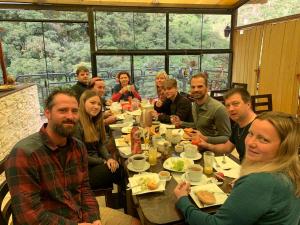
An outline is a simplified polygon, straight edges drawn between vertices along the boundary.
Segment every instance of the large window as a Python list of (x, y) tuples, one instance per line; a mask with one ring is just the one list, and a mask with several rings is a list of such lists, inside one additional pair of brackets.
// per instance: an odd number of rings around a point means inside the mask
[(246, 4), (239, 8), (238, 11), (238, 26), (240, 26), (254, 23), (272, 19), (278, 18), (291, 15), (299, 14), (300, 12), (300, 1), (298, 0), (267, 0), (269, 1), (264, 1), (263, 0), (261, 4)]
[[(90, 54), (89, 39), (87, 31), (87, 22), (81, 22), (74, 23), (65, 21), (60, 23), (54, 23), (46, 21), (34, 22), (26, 20), (22, 22), (0, 22), (0, 26), (4, 31), (2, 34), (2, 43), (4, 51), (6, 65), (8, 74), (16, 78), (16, 82), (36, 83), (38, 87), (41, 106), (43, 106), (44, 100), (52, 89), (58, 86), (69, 86), (75, 83), (75, 79), (74, 72), (79, 64), (84, 64), (90, 66)], [(19, 11), (20, 17), (27, 15), (27, 11)], [(47, 13), (42, 11), (36, 14)], [(13, 10), (14, 14), (9, 16), (17, 16)]]
[(154, 13), (150, 13), (114, 12), (95, 12), (95, 19), (96, 23), (95, 28), (97, 44), (97, 49), (165, 49), (166, 28), (165, 27), (165, 14)]
[[(158, 12), (128, 11), (124, 12), (102, 11), (96, 11), (91, 14), (84, 12), (77, 12), (42, 10), (0, 10), (0, 27), (5, 30), (2, 34), (3, 45), (8, 73), (14, 75), (18, 82), (34, 82), (38, 84), (42, 102), (53, 87), (65, 85), (73, 85), (76, 81), (74, 73), (78, 65), (87, 65), (89, 69), (92, 61), (93, 71), (106, 80), (107, 90), (107, 95), (111, 96), (111, 90), (116, 83), (115, 76), (121, 70), (129, 71), (142, 97), (156, 97), (154, 79), (158, 71), (165, 70), (173, 77), (177, 79), (181, 91), (189, 92), (188, 81), (193, 74), (202, 71), (208, 71), (211, 81), (211, 88), (224, 88), (228, 83), (229, 57), (231, 53), (230, 44), (230, 37), (224, 37), (224, 28), (231, 23), (231, 15), (218, 15), (195, 13), (171, 13), (162, 10)], [(92, 21), (94, 26), (94, 36), (89, 36), (91, 30)], [(217, 83), (212, 81), (221, 78)], [(87, 21), (93, 16), (93, 20)]]

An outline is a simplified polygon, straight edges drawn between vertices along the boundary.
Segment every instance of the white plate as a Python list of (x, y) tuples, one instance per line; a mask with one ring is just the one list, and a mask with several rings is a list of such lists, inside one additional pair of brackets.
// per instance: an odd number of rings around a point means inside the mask
[[(227, 197), (227, 196), (216, 184), (212, 183), (210, 184), (209, 184), (198, 186), (192, 186), (191, 189), (190, 195), (191, 197), (199, 208), (203, 208), (212, 206), (216, 205), (220, 205), (224, 203), (226, 201)], [(196, 192), (201, 190), (204, 190), (215, 193), (214, 194), (216, 199), (216, 203), (211, 205), (205, 205), (201, 203), (195, 193)]]
[(120, 147), (129, 146), (129, 145), (125, 140), (124, 138), (116, 138), (115, 141), (116, 147)]
[[(185, 171), (189, 166), (194, 164), (194, 161), (190, 159), (186, 158), (175, 157), (172, 157), (168, 158), (168, 159), (164, 161), (163, 166), (165, 169), (176, 172), (185, 172)], [(182, 170), (176, 170), (176, 168), (174, 168), (174, 165), (176, 165), (177, 161), (183, 161), (184, 165)]]
[(133, 123), (131, 122), (125, 122), (127, 123), (122, 123), (110, 124), (109, 127), (114, 130), (116, 130), (126, 127), (132, 126)]
[(122, 133), (128, 133), (126, 134), (131, 133), (132, 127), (133, 126), (127, 126), (129, 127), (124, 127), (121, 129)]
[(127, 167), (130, 171), (137, 172), (143, 172), (149, 169), (150, 168), (150, 164), (147, 162), (145, 162), (144, 168), (140, 170), (138, 170), (134, 168), (133, 167), (132, 163), (130, 161), (127, 165)]
[[(130, 186), (128, 187), (134, 187), (131, 189), (133, 195), (137, 195), (146, 193), (155, 192), (161, 192), (165, 190), (165, 186), (166, 182), (164, 181), (160, 181), (159, 177), (157, 173), (140, 173), (142, 174), (137, 174), (132, 177), (129, 178), (129, 182)], [(158, 187), (156, 189), (152, 190), (148, 189), (146, 185), (148, 180), (152, 180), (158, 183)]]
[(198, 160), (202, 158), (202, 157), (201, 153), (197, 152), (196, 156), (191, 158), (192, 157), (187, 157), (185, 156), (185, 152), (183, 152), (179, 155), (181, 156), (179, 157), (186, 158), (193, 160)]
[(207, 184), (209, 180), (206, 176), (206, 175), (203, 174), (200, 181), (194, 182), (190, 181), (186, 173), (185, 173), (181, 175), (181, 180), (185, 180), (189, 182), (189, 183), (194, 186), (198, 185), (197, 186), (201, 185), (205, 185)]
[(142, 112), (141, 113), (141, 109), (137, 109), (139, 110), (131, 111), (126, 111), (126, 113), (130, 114), (128, 115), (136, 116), (140, 116)]

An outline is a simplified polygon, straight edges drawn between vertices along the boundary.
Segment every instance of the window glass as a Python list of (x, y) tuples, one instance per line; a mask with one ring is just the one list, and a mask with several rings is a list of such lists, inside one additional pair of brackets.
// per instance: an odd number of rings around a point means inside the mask
[(95, 12), (95, 21), (96, 43), (98, 49), (134, 49), (134, 41), (133, 22), (134, 20), (132, 12)]
[(87, 14), (86, 12), (64, 11), (44, 10), (31, 10), (11, 9), (7, 10), (3, 9), (0, 9), (0, 19), (51, 19), (72, 20), (80, 20), (87, 21)]
[(112, 90), (114, 86), (118, 83), (116, 79), (116, 76), (118, 72), (123, 71), (128, 71), (130, 74), (130, 56), (97, 56), (97, 66), (98, 72), (97, 70), (97, 75), (105, 80), (106, 90), (105, 96), (110, 98), (112, 94)]
[(203, 15), (203, 23), (202, 44), (202, 48), (205, 49), (229, 49), (230, 40), (230, 36), (226, 37), (224, 35), (224, 29), (231, 24), (231, 16), (229, 15)]
[(165, 49), (166, 47), (166, 18), (165, 14), (159, 13), (134, 13), (134, 37), (135, 49)]
[(202, 19), (202, 15), (200, 14), (170, 14), (169, 17), (169, 36), (170, 34), (169, 41), (169, 48), (172, 49), (200, 49), (201, 47), (201, 33)]
[(95, 16), (96, 18), (96, 30), (97, 48), (100, 49), (165, 49), (166, 41), (165, 14), (159, 13), (134, 13), (100, 12), (96, 12)]
[(165, 57), (163, 56), (134, 56), (134, 70), (135, 68), (134, 77), (135, 85), (136, 85), (139, 91), (140, 95), (144, 98), (153, 98), (157, 97), (157, 95), (155, 85), (155, 77), (158, 71), (164, 71), (165, 67)]
[(226, 89), (228, 84), (228, 72), (229, 54), (204, 54), (201, 61), (202, 63), (201, 67), (202, 71), (206, 71), (208, 74), (208, 83), (209, 87), (211, 90), (215, 90)]
[(238, 9), (238, 26), (240, 26), (254, 23), (272, 19), (278, 18), (291, 15), (295, 15), (300, 13), (300, 1), (298, 0), (271, 0), (265, 1), (267, 0), (263, 1), (259, 1), (263, 3), (261, 4), (246, 4), (242, 6)]
[(31, 22), (0, 22), (0, 27), (4, 27), (4, 32), (2, 32), (2, 42), (6, 61), (7, 71), (15, 77), (17, 82), (26, 83), (37, 83), (41, 108), (43, 105), (44, 101), (53, 88), (60, 86), (69, 86), (75, 83), (75, 79), (74, 72), (79, 64), (84, 64), (90, 66), (90, 55), (88, 34), (86, 32), (86, 23), (81, 23), (72, 24), (70, 23), (53, 23)]
[(170, 56), (170, 61), (169, 65), (170, 65), (169, 69), (169, 73), (172, 77), (176, 79), (178, 83), (179, 90), (185, 92), (189, 92), (190, 87), (189, 86), (189, 80), (191, 76), (199, 72), (200, 58), (200, 56), (192, 55), (187, 55), (181, 56), (177, 55), (175, 56)]

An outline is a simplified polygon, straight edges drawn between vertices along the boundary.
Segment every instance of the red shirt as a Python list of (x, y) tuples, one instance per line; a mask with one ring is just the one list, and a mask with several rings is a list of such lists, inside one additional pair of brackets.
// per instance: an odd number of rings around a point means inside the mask
[(89, 185), (88, 174), (87, 152), (82, 142), (80, 142), (73, 138), (68, 139), (69, 147), (66, 152), (66, 159), (64, 169), (58, 157), (58, 147), (53, 144), (45, 131), (46, 123), (40, 131), (22, 140), (15, 145), (8, 158), (6, 165), (6, 176), (12, 200), (13, 212), (17, 220), (17, 224), (26, 224), (30, 225), (37, 224), (51, 224), (56, 225), (61, 224), (72, 225), (76, 225), (80, 222), (87, 222), (91, 223), (100, 218), (99, 207)]

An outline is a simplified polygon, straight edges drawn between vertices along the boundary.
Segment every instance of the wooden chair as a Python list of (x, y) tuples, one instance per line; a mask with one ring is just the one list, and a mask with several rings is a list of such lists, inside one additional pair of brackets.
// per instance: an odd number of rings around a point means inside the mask
[(95, 189), (92, 190), (97, 198), (99, 196), (104, 196), (105, 198), (106, 206), (112, 208), (113, 204), (113, 197), (112, 193), (113, 187), (112, 185), (111, 187)]
[(6, 197), (9, 192), (8, 186), (6, 181), (5, 179), (4, 172), (5, 168), (4, 166), (6, 159), (5, 157), (0, 163), (0, 172), (1, 176), (0, 179), (3, 180), (0, 185), (0, 206), (1, 210), (0, 217), (0, 224), (3, 225), (7, 225), (9, 224), (9, 220), (12, 215), (12, 213), (11, 200), (6, 198)]
[(223, 95), (229, 90), (227, 89), (224, 89), (220, 90), (212, 90), (210, 94), (210, 96), (224, 104), (225, 102), (223, 98)]
[(247, 90), (247, 84), (245, 83), (240, 83), (232, 82), (231, 87), (232, 88), (243, 88)]
[(260, 95), (255, 95), (251, 96), (251, 102), (253, 111), (257, 114), (259, 114), (263, 112), (271, 111), (273, 110), (272, 103), (272, 94), (264, 94)]

